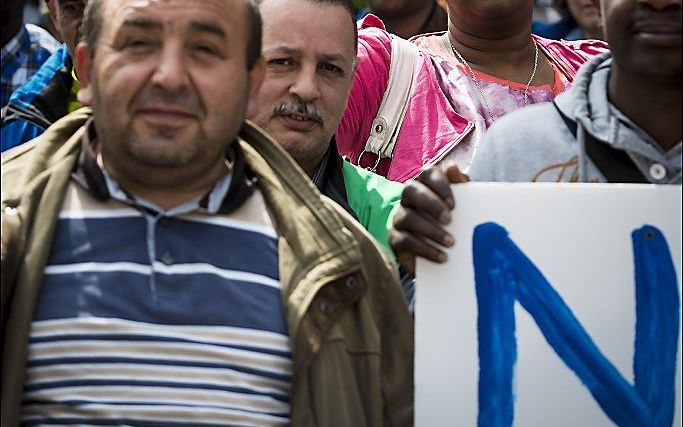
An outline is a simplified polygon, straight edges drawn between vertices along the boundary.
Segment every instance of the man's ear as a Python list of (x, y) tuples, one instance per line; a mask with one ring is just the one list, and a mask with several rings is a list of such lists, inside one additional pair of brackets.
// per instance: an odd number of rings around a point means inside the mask
[(249, 90), (249, 95), (246, 112), (246, 118), (251, 118), (256, 116), (258, 112), (257, 109), (257, 102), (256, 102), (259, 90), (264, 78), (265, 72), (265, 65), (262, 55), (257, 61), (249, 72), (249, 81), (250, 85)]
[(80, 87), (77, 96), (77, 101), (83, 105), (91, 106), (92, 101), (92, 71), (93, 59), (88, 47), (84, 42), (80, 42), (77, 46), (74, 52), (74, 65)]

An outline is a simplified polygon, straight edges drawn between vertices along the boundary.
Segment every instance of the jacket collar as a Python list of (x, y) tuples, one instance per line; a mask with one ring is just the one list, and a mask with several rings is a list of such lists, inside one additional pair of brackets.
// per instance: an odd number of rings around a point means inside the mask
[(610, 119), (609, 104), (607, 92), (607, 83), (611, 62), (611, 53), (605, 53), (594, 58), (583, 66), (580, 72), (576, 75), (573, 85), (570, 89), (556, 97), (553, 101), (562, 114), (572, 121), (581, 121), (583, 128), (597, 138), (604, 141), (609, 140), (610, 126)]
[[(286, 241), (298, 266), (294, 271), (281, 271), (284, 297), (286, 301), (290, 335), (294, 336), (304, 309), (308, 308), (312, 298), (324, 285), (360, 270), (363, 261), (359, 244), (345, 225), (338, 210), (326, 201), (301, 169), (295, 166), (282, 147), (274, 142), (260, 129), (246, 120), (239, 137), (247, 162), (259, 180), (259, 187), (265, 198), (279, 236)], [(343, 303), (349, 303), (359, 298), (366, 290), (362, 289)]]
[(333, 137), (329, 144), (328, 149), (320, 164), (313, 175), (312, 180), (318, 190), (324, 195), (328, 197), (343, 208), (343, 209), (357, 220), (357, 215), (349, 205), (343, 173), (343, 159), (338, 153), (335, 139)]

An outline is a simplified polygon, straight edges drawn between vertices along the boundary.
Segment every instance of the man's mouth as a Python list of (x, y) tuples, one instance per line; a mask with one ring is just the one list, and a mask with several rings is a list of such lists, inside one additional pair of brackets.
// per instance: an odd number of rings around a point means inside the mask
[(135, 112), (143, 119), (151, 124), (163, 126), (181, 126), (196, 120), (197, 116), (192, 112), (179, 107), (165, 106), (149, 106), (140, 108)]
[(310, 116), (296, 113), (287, 113), (278, 115), (282, 120), (284, 122), (285, 126), (292, 130), (300, 132), (307, 132), (312, 130), (320, 124), (318, 120)]
[(681, 45), (681, 24), (676, 22), (656, 20), (649, 20), (636, 22), (633, 27), (635, 38), (639, 41), (648, 44), (673, 47)]
[(309, 116), (300, 114), (292, 113), (283, 115), (294, 120), (303, 122), (306, 121), (316, 121), (316, 120)]

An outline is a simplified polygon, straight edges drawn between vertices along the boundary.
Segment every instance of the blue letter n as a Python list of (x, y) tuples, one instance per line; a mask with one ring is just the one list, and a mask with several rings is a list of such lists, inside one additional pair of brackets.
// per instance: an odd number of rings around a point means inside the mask
[(675, 271), (667, 243), (661, 232), (652, 226), (645, 226), (632, 232), (636, 289), (636, 318), (634, 356), (634, 386), (625, 380), (599, 349), (559, 295), (541, 273), (508, 236), (504, 228), (494, 223), (484, 223), (475, 228), (473, 240), (473, 253), (478, 311), (479, 361), (480, 365), (478, 397), (479, 403), (478, 426), (483, 427), (510, 427), (514, 418), (513, 372), (517, 354), (515, 332), (514, 302), (518, 301), (531, 316), (554, 351), (585, 385), (608, 417), (620, 427), (640, 426), (668, 427), (672, 424), (675, 401), (675, 380), (679, 326), (679, 296)]

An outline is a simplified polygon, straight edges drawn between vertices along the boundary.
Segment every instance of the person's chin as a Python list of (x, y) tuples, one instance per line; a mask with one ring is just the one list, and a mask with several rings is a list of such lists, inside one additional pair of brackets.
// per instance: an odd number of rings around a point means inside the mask
[(321, 128), (316, 122), (312, 127), (307, 125), (302, 127), (292, 126), (289, 125), (287, 121), (279, 117), (270, 122), (265, 128), (266, 132), (283, 145), (298, 145), (307, 144), (320, 138)]
[(176, 144), (183, 140), (188, 140), (196, 136), (198, 130), (196, 125), (196, 121), (189, 121), (181, 123), (175, 122), (164, 123), (160, 122), (148, 121), (143, 118), (139, 120), (134, 124), (133, 128), (139, 139), (145, 139), (163, 141), (168, 141), (169, 144)]
[(130, 136), (130, 144), (139, 148), (139, 150), (149, 156), (159, 156), (163, 158), (168, 157), (170, 153), (187, 151), (192, 145), (196, 144), (199, 139), (196, 131), (190, 128), (178, 128), (158, 127), (136, 126), (133, 132)]
[(300, 147), (305, 147), (315, 143), (316, 140), (315, 135), (309, 134), (302, 134), (304, 133), (289, 130), (282, 132), (277, 132), (270, 134), (274, 139), (289, 151), (291, 148), (296, 149)]
[(164, 114), (137, 114), (133, 123), (133, 129), (139, 139), (163, 142), (170, 145), (180, 145), (182, 140), (187, 140), (193, 137), (197, 132), (197, 120), (193, 118), (184, 116), (175, 116)]
[(196, 156), (196, 149), (190, 145), (187, 141), (169, 140), (149, 140), (140, 141), (131, 148), (132, 154), (140, 162), (149, 166), (160, 168), (176, 168), (185, 166), (193, 160)]

